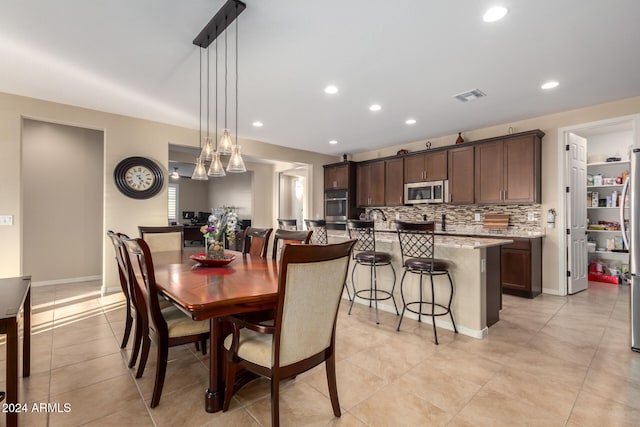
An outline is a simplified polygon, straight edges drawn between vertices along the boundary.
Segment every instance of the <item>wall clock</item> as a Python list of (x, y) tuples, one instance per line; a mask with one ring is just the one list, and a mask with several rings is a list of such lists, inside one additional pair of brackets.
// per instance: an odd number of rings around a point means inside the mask
[(145, 199), (153, 197), (162, 190), (164, 182), (164, 174), (162, 168), (152, 160), (144, 157), (128, 157), (119, 162), (115, 168), (113, 173), (116, 186), (120, 192), (129, 197), (137, 199)]

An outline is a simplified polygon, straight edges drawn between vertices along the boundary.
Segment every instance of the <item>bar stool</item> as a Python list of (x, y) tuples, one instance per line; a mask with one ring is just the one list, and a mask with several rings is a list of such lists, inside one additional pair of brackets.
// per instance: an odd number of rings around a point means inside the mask
[[(405, 270), (402, 277), (400, 286), (403, 308), (397, 327), (398, 332), (406, 309), (418, 315), (419, 323), (422, 315), (432, 317), (435, 344), (438, 345), (435, 317), (449, 314), (455, 333), (458, 333), (451, 309), (454, 290), (452, 280), (448, 270), (449, 266), (446, 261), (434, 258), (434, 222), (413, 223), (397, 221), (395, 223), (399, 240), (403, 266)], [(434, 284), (433, 276), (446, 275), (449, 281), (451, 291), (447, 305), (435, 302)], [(419, 300), (407, 302), (404, 295), (404, 279), (408, 272), (420, 275), (419, 294)], [(431, 300), (425, 300), (423, 294), (423, 275), (429, 275), (431, 286)]]
[[(313, 232), (310, 243), (313, 244), (328, 244), (328, 238), (325, 220), (317, 220), (305, 219), (304, 221), (307, 229)], [(352, 296), (345, 281), (344, 288), (347, 292), (348, 300), (352, 302)]]
[(297, 220), (295, 219), (280, 219), (279, 217), (278, 222), (279, 229), (293, 230), (297, 230)]
[(311, 239), (311, 244), (328, 244), (328, 239), (325, 220), (315, 220), (305, 219), (304, 221), (307, 229), (313, 232)]
[[(391, 256), (389, 253), (376, 251), (376, 245), (374, 225), (374, 221), (352, 220), (347, 220), (347, 228), (350, 239), (357, 239), (354, 249), (353, 256), (354, 264), (351, 275), (353, 290), (353, 298), (350, 305), (348, 314), (351, 314), (351, 310), (356, 297), (358, 297), (369, 301), (369, 307), (371, 307), (371, 302), (374, 301), (376, 316), (376, 323), (379, 324), (378, 305), (378, 301), (392, 299), (397, 315), (399, 313), (393, 293), (395, 287), (396, 277), (395, 270), (391, 262)], [(393, 273), (393, 284), (390, 291), (377, 288), (377, 266), (390, 266)], [(359, 265), (368, 266), (370, 269), (370, 286), (368, 289), (356, 290), (354, 278), (355, 269)]]

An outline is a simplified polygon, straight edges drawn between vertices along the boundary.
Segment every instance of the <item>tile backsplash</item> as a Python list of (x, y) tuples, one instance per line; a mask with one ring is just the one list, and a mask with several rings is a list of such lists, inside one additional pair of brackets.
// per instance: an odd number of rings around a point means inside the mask
[[(542, 220), (542, 210), (540, 204), (524, 205), (461, 205), (439, 204), (426, 204), (421, 205), (390, 207), (380, 207), (390, 221), (396, 220), (398, 214), (401, 221), (422, 221), (425, 214), (427, 220), (440, 224), (444, 213), (447, 227), (456, 228), (482, 228), (485, 214), (504, 214), (509, 215), (509, 230), (524, 232), (544, 232)], [(377, 221), (381, 222), (381, 216), (378, 215)]]

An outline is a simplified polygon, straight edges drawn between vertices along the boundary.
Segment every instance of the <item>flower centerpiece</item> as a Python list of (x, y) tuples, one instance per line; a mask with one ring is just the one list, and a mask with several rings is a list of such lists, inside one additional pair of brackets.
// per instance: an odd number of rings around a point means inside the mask
[(233, 244), (237, 227), (237, 214), (230, 208), (222, 207), (212, 209), (212, 213), (208, 219), (208, 224), (201, 227), (201, 231), (205, 239), (206, 257), (212, 259), (224, 259), (224, 246), (225, 238), (231, 244)]

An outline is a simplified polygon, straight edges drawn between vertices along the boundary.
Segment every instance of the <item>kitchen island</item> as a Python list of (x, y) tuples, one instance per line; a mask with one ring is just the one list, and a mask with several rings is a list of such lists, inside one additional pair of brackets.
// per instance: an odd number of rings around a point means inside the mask
[[(500, 246), (512, 243), (511, 239), (505, 238), (435, 235), (435, 257), (449, 262), (450, 266), (449, 270), (454, 284), (454, 296), (452, 304), (452, 311), (459, 333), (476, 338), (484, 338), (488, 333), (488, 328), (499, 320), (502, 296), (500, 278)], [(401, 309), (400, 282), (403, 272), (399, 243), (396, 233), (389, 231), (376, 231), (376, 250), (390, 253), (397, 277), (394, 295), (400, 311)], [(418, 300), (419, 276), (414, 274), (406, 274), (404, 290), (407, 300)], [(390, 267), (379, 267), (377, 273), (379, 288), (390, 289), (393, 277)], [(369, 288), (369, 269), (357, 269), (354, 277), (357, 289)], [(449, 287), (446, 276), (435, 276), (436, 294), (448, 299)], [(331, 232), (329, 236), (330, 244), (348, 239), (346, 232)], [(454, 330), (447, 316), (437, 319), (438, 327)], [(395, 313), (391, 299), (379, 303), (379, 309)], [(407, 312), (404, 317), (410, 319), (417, 319), (417, 315)], [(350, 272), (346, 281), (351, 292), (352, 288)], [(431, 318), (423, 315), (423, 321), (431, 324)], [(357, 303), (369, 305), (366, 300), (356, 299)]]

